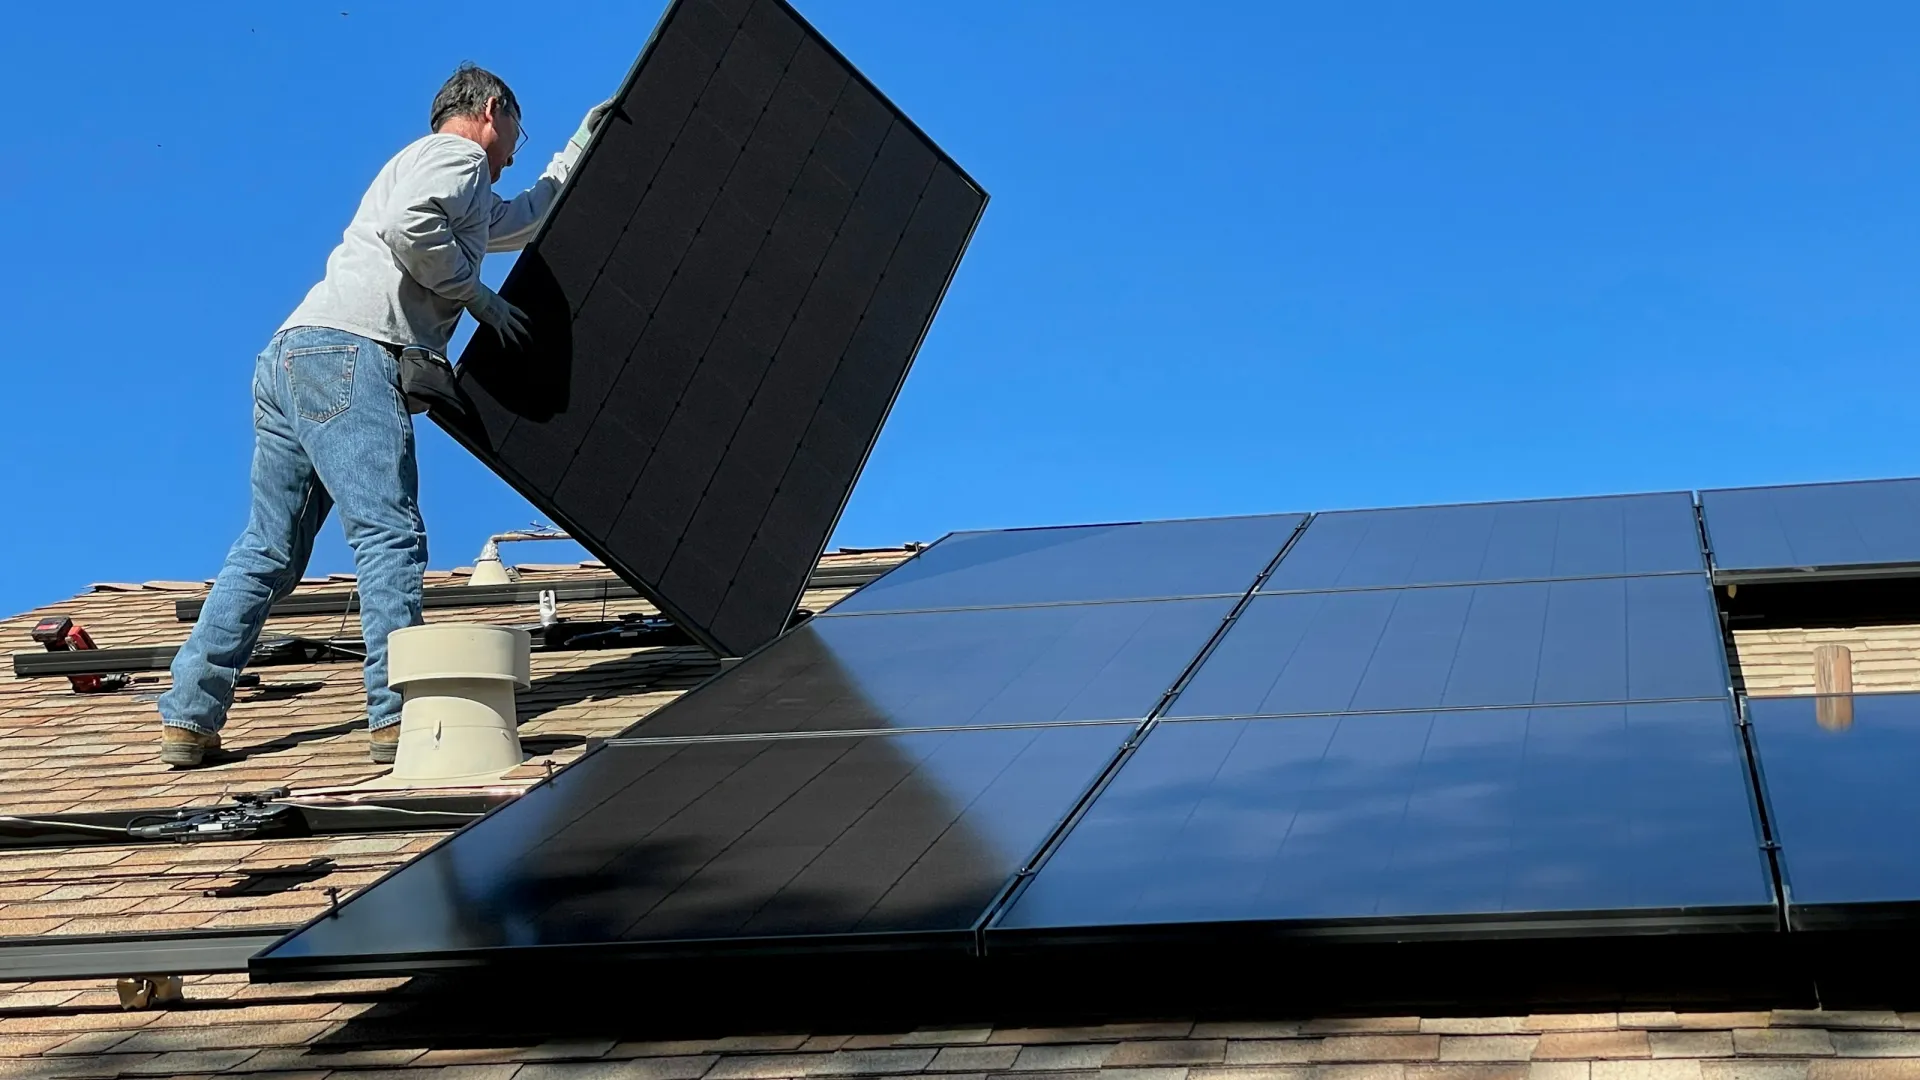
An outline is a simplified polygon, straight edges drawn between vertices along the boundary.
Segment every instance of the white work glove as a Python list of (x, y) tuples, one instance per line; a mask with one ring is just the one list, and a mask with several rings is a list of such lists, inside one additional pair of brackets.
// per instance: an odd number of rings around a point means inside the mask
[(477, 320), (493, 329), (504, 345), (523, 347), (529, 339), (526, 314), (484, 284), (476, 283), (476, 295), (466, 304), (466, 309)]
[(586, 148), (592, 134), (615, 106), (614, 99), (609, 99), (592, 108), (587, 114), (582, 123), (570, 140), (572, 144), (582, 150)]

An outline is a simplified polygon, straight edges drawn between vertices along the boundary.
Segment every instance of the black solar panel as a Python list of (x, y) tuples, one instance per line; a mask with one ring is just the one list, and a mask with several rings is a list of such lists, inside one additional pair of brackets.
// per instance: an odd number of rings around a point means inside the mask
[(829, 614), (1195, 596), (1244, 594), (1305, 519), (1304, 515), (1282, 515), (961, 533), (952, 534), (833, 608)]
[(1690, 698), (1726, 698), (1728, 681), (1717, 615), (1704, 575), (1689, 575), (1260, 596), (1252, 601), (1169, 711), (1175, 716), (1237, 716), (1613, 702)]
[(1280, 719), (1163, 722), (1157, 725), (988, 933), (987, 946), (1024, 939), (1122, 937), (1145, 930), (1224, 935), (1248, 929), (1327, 934), (1448, 932), (1525, 933), (1527, 924), (1557, 924), (1568, 933), (1619, 923), (1651, 928), (1771, 929), (1775, 920), (1771, 884), (1731, 708), (1725, 701)]
[(1690, 493), (1672, 493), (1615, 497), (1320, 513), (1262, 588), (1267, 592), (1496, 582), (1703, 571), (1705, 567)]
[(255, 971), (278, 976), (416, 971), (565, 948), (575, 961), (788, 946), (973, 948), (973, 926), (1111, 759), (1133, 725), (1086, 726), (609, 746), (363, 893), (254, 960)]
[(1882, 575), (1890, 570), (1920, 571), (1920, 478), (1882, 481), (1702, 491), (1702, 515), (1713, 556), (1716, 581), (1735, 582), (1803, 579), (1817, 573), (1832, 576)]
[(1870, 925), (1890, 919), (1912, 925), (1920, 922), (1920, 859), (1914, 858), (1913, 825), (1920, 820), (1920, 786), (1914, 782), (1914, 763), (1920, 759), (1920, 694), (1852, 695), (1852, 717), (1848, 727), (1822, 727), (1812, 697), (1749, 699), (1747, 710), (1780, 853), (1790, 920), (1801, 929)]
[(1145, 718), (1221, 624), (1235, 601), (1229, 599), (1192, 600), (866, 616), (812, 620), (737, 667), (630, 729), (629, 735), (656, 737), (834, 730), (845, 731)]
[(776, 636), (784, 627), (882, 425), (985, 204), (986, 194), (781, 0), (675, 0), (540, 237), (521, 255), (501, 293), (531, 314), (535, 341), (525, 350), (503, 348), (491, 333), (476, 334), (459, 367), (470, 415), (435, 417), (499, 474), (702, 642), (725, 654), (742, 655)]

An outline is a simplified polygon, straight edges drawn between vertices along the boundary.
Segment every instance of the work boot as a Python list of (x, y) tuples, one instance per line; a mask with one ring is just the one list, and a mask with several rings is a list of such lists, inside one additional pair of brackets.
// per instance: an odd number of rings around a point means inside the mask
[(163, 763), (178, 768), (199, 766), (208, 750), (220, 750), (220, 736), (216, 733), (204, 733), (188, 728), (164, 724), (160, 756)]
[(401, 726), (398, 722), (382, 728), (369, 731), (369, 749), (371, 760), (378, 764), (392, 764), (396, 761), (398, 744)]

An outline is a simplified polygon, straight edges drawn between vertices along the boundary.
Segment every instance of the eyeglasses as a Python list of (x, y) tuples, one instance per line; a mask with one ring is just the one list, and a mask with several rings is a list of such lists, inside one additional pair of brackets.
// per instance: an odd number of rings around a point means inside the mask
[(528, 141), (528, 137), (520, 116), (517, 110), (508, 109), (498, 98), (490, 100), (490, 104), (496, 116), (503, 115), (511, 116), (517, 133), (514, 146), (513, 157), (517, 157)]

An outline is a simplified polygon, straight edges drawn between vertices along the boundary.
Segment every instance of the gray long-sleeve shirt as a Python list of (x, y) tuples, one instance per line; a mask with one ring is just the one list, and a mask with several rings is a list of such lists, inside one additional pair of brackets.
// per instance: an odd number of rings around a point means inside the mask
[(480, 266), (486, 252), (518, 250), (532, 237), (571, 172), (580, 150), (570, 141), (531, 188), (508, 201), (493, 193), (485, 152), (473, 141), (453, 134), (431, 134), (402, 149), (379, 171), (338, 245), (328, 257), (325, 274), (281, 327), (316, 326), (345, 331), (397, 346), (420, 345), (444, 354), (462, 311), (480, 286)]

